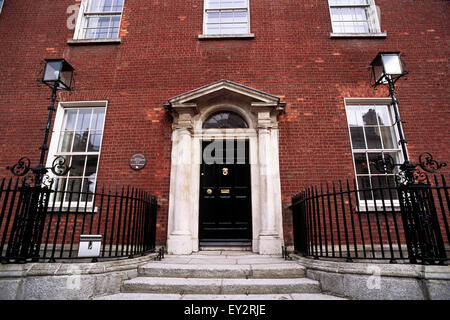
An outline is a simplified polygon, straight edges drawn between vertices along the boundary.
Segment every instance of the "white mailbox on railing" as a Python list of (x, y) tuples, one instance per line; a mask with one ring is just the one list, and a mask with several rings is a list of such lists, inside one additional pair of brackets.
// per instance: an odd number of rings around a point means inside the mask
[(100, 254), (101, 245), (102, 239), (102, 235), (80, 235), (80, 240), (78, 253), (78, 257), (98, 257)]

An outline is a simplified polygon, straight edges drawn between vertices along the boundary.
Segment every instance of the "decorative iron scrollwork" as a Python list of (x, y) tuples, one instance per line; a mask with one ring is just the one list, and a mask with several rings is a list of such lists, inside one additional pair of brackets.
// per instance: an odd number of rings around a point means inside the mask
[(409, 163), (396, 164), (392, 156), (385, 154), (384, 157), (374, 161), (370, 161), (370, 165), (372, 165), (381, 173), (393, 173), (396, 166), (400, 169), (396, 175), (396, 181), (398, 184), (413, 183), (424, 183), (427, 179), (426, 172), (430, 173), (434, 173), (438, 172), (442, 168), (447, 166), (447, 163), (443, 162), (440, 163), (434, 159), (431, 153), (427, 152), (420, 154), (418, 164), (407, 162)]
[(12, 166), (8, 166), (5, 168), (11, 171), (13, 175), (18, 176), (24, 176), (28, 173), (31, 168), (31, 162), (29, 158), (27, 157), (23, 157), (19, 159), (17, 163)]
[(55, 175), (60, 176), (65, 176), (71, 169), (72, 168), (68, 166), (66, 158), (62, 156), (60, 156), (55, 158), (52, 164), (52, 167), (47, 169), (50, 169)]
[(42, 185), (47, 187), (49, 188), (53, 185), (54, 179), (48, 175), (44, 175), (42, 179)]
[[(70, 166), (68, 166), (67, 159), (62, 156), (58, 156), (53, 160), (51, 168), (39, 166), (34, 168), (31, 167), (31, 160), (27, 157), (23, 157), (18, 160), (17, 163), (11, 166), (7, 166), (6, 169), (10, 170), (14, 176), (23, 177), (23, 181), (24, 185), (30, 186), (34, 184), (38, 185), (42, 183), (43, 187), (44, 186), (50, 187), (55, 180), (45, 173), (50, 169), (55, 176), (65, 176), (73, 168)], [(28, 173), (32, 170), (32, 174)]]
[(430, 153), (426, 152), (422, 153), (419, 157), (419, 163), (418, 165), (425, 171), (430, 173), (434, 173), (438, 171), (442, 168), (447, 166), (447, 163), (444, 162), (440, 163), (438, 161), (434, 160), (432, 155)]

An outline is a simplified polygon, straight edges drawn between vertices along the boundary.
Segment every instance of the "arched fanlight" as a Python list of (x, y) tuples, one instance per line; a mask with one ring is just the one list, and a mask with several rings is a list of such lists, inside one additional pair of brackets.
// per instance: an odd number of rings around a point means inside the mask
[(233, 128), (247, 128), (249, 127), (246, 121), (239, 115), (233, 112), (224, 111), (213, 114), (203, 123), (203, 128), (205, 129), (218, 128), (216, 129)]

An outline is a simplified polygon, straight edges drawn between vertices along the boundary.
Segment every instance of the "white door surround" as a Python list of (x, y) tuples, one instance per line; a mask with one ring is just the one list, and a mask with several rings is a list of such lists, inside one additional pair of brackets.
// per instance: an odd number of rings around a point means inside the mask
[[(201, 150), (201, 140), (226, 139), (248, 139), (250, 146), (252, 215), (252, 251), (261, 254), (280, 254), (283, 243), (282, 213), (278, 150), (278, 115), (284, 111), (285, 104), (277, 97), (227, 80), (222, 80), (169, 99), (167, 107), (173, 118), (173, 124), (169, 205), (167, 251), (171, 254), (190, 254), (199, 250), (198, 230), (199, 226), (199, 202)], [(249, 129), (202, 129), (203, 122), (218, 111), (231, 111), (240, 115), (249, 125)]]

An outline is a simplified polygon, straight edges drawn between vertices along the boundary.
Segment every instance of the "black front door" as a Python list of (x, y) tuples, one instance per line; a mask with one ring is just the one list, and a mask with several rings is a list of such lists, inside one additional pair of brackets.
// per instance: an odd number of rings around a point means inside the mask
[[(251, 229), (251, 199), (250, 178), (249, 145), (248, 140), (242, 141), (236, 141), (226, 143), (225, 141), (219, 142), (223, 149), (215, 148), (213, 154), (215, 162), (207, 164), (203, 159), (200, 172), (200, 191), (199, 234), (200, 246), (231, 245), (251, 245), (252, 234)], [(203, 141), (202, 154), (205, 149), (211, 142)]]

